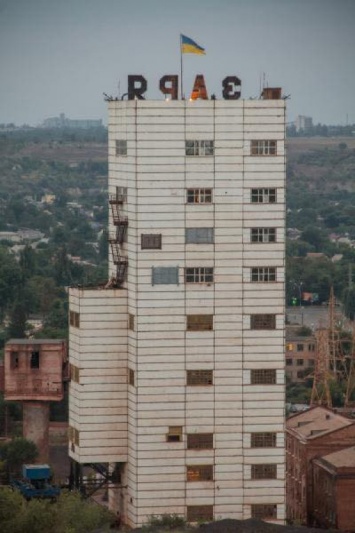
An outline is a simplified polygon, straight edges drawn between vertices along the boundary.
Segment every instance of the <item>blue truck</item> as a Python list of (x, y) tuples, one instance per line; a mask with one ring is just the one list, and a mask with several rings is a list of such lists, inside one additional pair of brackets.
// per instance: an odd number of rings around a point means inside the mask
[(59, 495), (61, 491), (60, 488), (50, 483), (51, 473), (49, 465), (45, 464), (32, 465), (30, 464), (24, 464), (22, 468), (22, 480), (12, 479), (10, 483), (13, 488), (17, 490), (28, 500), (35, 498), (43, 498), (56, 499)]

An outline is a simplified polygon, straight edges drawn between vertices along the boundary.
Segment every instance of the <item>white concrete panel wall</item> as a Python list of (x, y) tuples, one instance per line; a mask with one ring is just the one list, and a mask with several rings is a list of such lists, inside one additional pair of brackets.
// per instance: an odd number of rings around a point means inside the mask
[[(127, 187), (128, 197), (121, 210), (129, 219), (127, 241), (122, 248), (129, 261), (127, 281), (127, 310), (134, 318), (134, 329), (121, 329), (127, 343), (127, 371), (134, 370), (134, 383), (128, 385), (127, 404), (127, 462), (124, 474), (125, 488), (117, 498), (125, 520), (132, 526), (141, 525), (151, 514), (178, 513), (186, 516), (186, 507), (192, 505), (213, 505), (215, 518), (249, 518), (254, 503), (277, 504), (278, 520), (284, 519), (284, 380), (283, 376), (284, 338), (284, 196), (285, 190), (284, 101), (122, 101), (110, 103), (109, 132), (110, 175), (109, 186), (112, 195), (118, 187)], [(184, 268), (200, 266), (214, 267), (214, 284), (184, 284)], [(215, 156), (185, 157), (185, 140), (215, 140)], [(152, 267), (179, 267), (179, 284), (152, 285)], [(214, 228), (215, 241), (210, 244), (185, 244), (185, 228)], [(186, 482), (186, 466), (192, 464), (213, 465), (214, 481)], [(186, 317), (190, 314), (213, 314), (213, 331), (186, 331)], [(214, 448), (210, 450), (187, 450), (187, 435), (191, 433), (214, 433)], [(250, 156), (250, 140), (277, 140), (277, 156)], [(186, 188), (213, 188), (213, 204), (186, 204)], [(277, 463), (277, 479), (263, 481), (251, 479), (251, 464)], [(270, 283), (252, 283), (249, 269), (256, 266), (277, 267), (277, 281)], [(276, 330), (250, 330), (250, 315), (255, 313), (276, 314)], [(262, 368), (276, 370), (278, 380), (272, 385), (250, 385), (250, 370)], [(277, 202), (272, 204), (251, 204), (251, 189), (260, 187), (277, 188)], [(186, 371), (213, 370), (213, 385), (186, 387)], [(276, 227), (277, 243), (250, 243), (250, 230), (254, 227)], [(251, 432), (276, 432), (277, 448), (251, 448)], [(141, 233), (162, 234), (162, 250), (141, 250)], [(182, 426), (183, 432), (182, 442), (167, 442), (166, 436), (169, 426)], [(127, 157), (115, 156), (115, 140), (127, 140)], [(110, 260), (110, 273), (115, 271)]]
[(71, 288), (69, 295), (70, 311), (79, 315), (79, 327), (70, 326), (69, 335), (69, 361), (78, 371), (79, 377), (71, 380), (69, 394), (69, 425), (78, 432), (78, 443), (70, 441), (69, 455), (79, 463), (100, 462), (127, 462), (127, 429), (128, 425), (127, 402), (127, 291), (123, 289), (81, 289)]

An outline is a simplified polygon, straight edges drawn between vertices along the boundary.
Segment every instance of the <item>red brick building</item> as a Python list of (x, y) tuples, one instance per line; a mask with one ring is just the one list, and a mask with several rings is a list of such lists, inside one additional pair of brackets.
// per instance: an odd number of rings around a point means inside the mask
[(286, 423), (286, 514), (288, 521), (301, 523), (307, 525), (311, 525), (313, 521), (313, 467), (312, 460), (348, 447), (355, 443), (355, 422), (351, 420), (322, 407), (314, 407), (309, 410), (295, 415), (289, 418)]
[(355, 446), (335, 452), (313, 461), (313, 514), (315, 522), (318, 526), (328, 529), (333, 527), (346, 531), (355, 531), (355, 507), (354, 503), (355, 485)]
[(65, 340), (37, 339), (11, 339), (5, 344), (4, 367), (5, 374), (4, 385), (5, 400), (21, 401), (23, 405), (23, 436), (36, 443), (39, 451), (39, 462), (48, 462), (49, 401), (62, 401), (64, 392), (63, 382), (67, 367), (67, 346)]

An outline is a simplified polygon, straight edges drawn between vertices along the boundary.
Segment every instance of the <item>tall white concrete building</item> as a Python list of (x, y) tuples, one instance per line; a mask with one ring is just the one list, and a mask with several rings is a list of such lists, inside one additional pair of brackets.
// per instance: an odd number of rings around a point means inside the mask
[(110, 506), (131, 526), (141, 525), (152, 515), (176, 513), (191, 521), (227, 518), (261, 518), (283, 522), (285, 514), (284, 425), (284, 320), (285, 124), (285, 101), (274, 91), (268, 93), (277, 99), (243, 100), (130, 100), (109, 102), (109, 154), (110, 242), (109, 283), (104, 287), (70, 289), (70, 359), (72, 374), (70, 389), (70, 455), (76, 464), (107, 464), (119, 474), (119, 482), (109, 489)]

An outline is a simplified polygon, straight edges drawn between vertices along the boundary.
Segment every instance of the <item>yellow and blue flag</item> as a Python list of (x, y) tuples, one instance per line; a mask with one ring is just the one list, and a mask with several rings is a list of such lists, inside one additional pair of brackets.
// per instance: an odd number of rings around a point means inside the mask
[(184, 35), (181, 34), (181, 53), (190, 53), (201, 54), (205, 54), (205, 49), (200, 46), (194, 41), (188, 37)]

